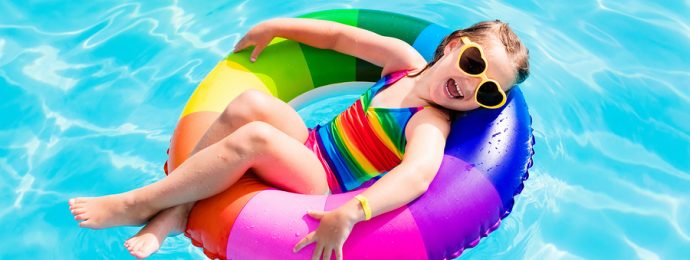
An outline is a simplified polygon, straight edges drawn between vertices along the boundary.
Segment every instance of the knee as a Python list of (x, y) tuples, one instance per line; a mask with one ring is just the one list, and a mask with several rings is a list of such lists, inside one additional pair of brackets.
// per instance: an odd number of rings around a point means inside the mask
[(249, 151), (260, 151), (269, 146), (271, 137), (276, 135), (278, 130), (270, 124), (260, 121), (254, 121), (246, 124), (239, 128), (232, 134), (224, 139), (225, 143), (225, 146), (239, 152), (246, 153)]
[(231, 120), (239, 120), (247, 122), (263, 119), (270, 108), (269, 95), (258, 90), (251, 89), (243, 92), (234, 99), (224, 110), (220, 117), (221, 121), (229, 122)]
[(255, 121), (249, 123), (242, 127), (245, 134), (245, 137), (247, 141), (254, 145), (264, 145), (268, 144), (271, 139), (278, 134), (278, 130), (273, 126), (265, 122), (261, 121)]

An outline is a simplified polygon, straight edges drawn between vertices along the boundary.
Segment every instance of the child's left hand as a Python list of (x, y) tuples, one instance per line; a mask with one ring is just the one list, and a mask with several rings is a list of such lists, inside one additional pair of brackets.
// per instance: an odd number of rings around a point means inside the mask
[(251, 46), (255, 46), (250, 56), (250, 61), (255, 62), (259, 55), (263, 50), (271, 41), (275, 35), (275, 25), (276, 21), (271, 20), (261, 23), (251, 29), (241, 38), (233, 49), (233, 54)]
[(336, 210), (327, 212), (319, 211), (308, 211), (307, 214), (314, 219), (320, 220), (320, 224), (316, 231), (310, 233), (294, 246), (293, 252), (297, 252), (309, 244), (316, 242), (316, 246), (311, 259), (322, 259), (322, 254), (324, 259), (330, 260), (333, 251), (335, 251), (336, 259), (341, 260), (343, 259), (342, 248), (346, 240), (351, 232), (354, 225), (357, 221), (353, 218), (348, 216), (341, 211)]

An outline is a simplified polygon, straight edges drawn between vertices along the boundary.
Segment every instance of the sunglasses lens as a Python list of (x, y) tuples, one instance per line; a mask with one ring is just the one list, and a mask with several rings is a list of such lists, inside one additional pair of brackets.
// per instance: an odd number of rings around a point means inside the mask
[(477, 91), (477, 102), (486, 106), (495, 106), (500, 104), (503, 100), (503, 94), (502, 96), (498, 89), (499, 88), (497, 84), (489, 81), (482, 84)]
[(482, 58), (481, 53), (479, 49), (475, 47), (469, 47), (462, 53), (459, 61), (459, 65), (462, 70), (469, 74), (473, 75), (477, 75), (483, 72), (486, 68), (486, 64)]

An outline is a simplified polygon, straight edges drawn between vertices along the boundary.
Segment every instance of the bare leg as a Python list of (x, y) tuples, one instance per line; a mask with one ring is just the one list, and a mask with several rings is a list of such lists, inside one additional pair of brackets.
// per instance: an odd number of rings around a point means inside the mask
[(145, 258), (158, 250), (162, 244), (163, 240), (172, 232), (182, 232), (186, 224), (188, 211), (185, 207), (177, 206), (161, 211), (136, 234), (125, 242), (124, 245), (133, 256), (139, 258)]
[[(200, 150), (218, 141), (232, 133), (238, 128), (252, 121), (263, 121), (272, 125), (303, 143), (307, 139), (304, 133), (306, 128), (297, 113), (289, 106), (280, 100), (274, 97), (259, 91), (249, 90), (240, 95), (231, 102), (220, 116), (210, 127), (192, 152), (193, 155)], [(170, 234), (184, 232), (189, 212), (195, 203), (191, 202), (163, 210), (153, 218), (136, 234), (125, 242), (125, 246), (133, 256), (140, 258), (148, 257), (152, 253), (158, 250), (164, 239)]]
[(227, 137), (192, 156), (174, 171), (180, 171), (150, 185), (124, 193), (96, 198), (77, 198), (74, 204), (75, 209), (85, 212), (76, 217), (84, 219), (79, 226), (93, 228), (99, 228), (140, 223), (160, 210), (210, 197), (226, 189), (234, 183), (251, 167), (260, 178), (277, 187), (296, 192), (313, 194), (324, 193), (328, 190), (325, 174), (320, 162), (314, 154), (300, 142), (267, 123), (256, 121), (243, 126)]

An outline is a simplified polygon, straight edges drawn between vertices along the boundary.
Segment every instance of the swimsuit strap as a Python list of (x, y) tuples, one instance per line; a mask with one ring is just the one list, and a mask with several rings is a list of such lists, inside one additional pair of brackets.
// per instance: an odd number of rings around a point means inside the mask
[(408, 71), (401, 71), (385, 75), (370, 88), (356, 101), (351, 106), (322, 127), (317, 127), (311, 138), (315, 140), (313, 148), (326, 170), (329, 187), (333, 193), (338, 193), (347, 191), (357, 188), (370, 179), (375, 178), (399, 165), (403, 157), (406, 143), (405, 130), (407, 123), (416, 112), (423, 109), (423, 106), (404, 108), (369, 108), (370, 101), (381, 89), (394, 83), (406, 75)]
[(392, 73), (385, 75), (380, 79), (362, 95), (362, 104), (365, 110), (369, 108), (370, 104), (374, 97), (376, 95), (383, 89), (391, 85), (407, 75), (410, 70), (403, 70), (399, 71), (393, 72)]

